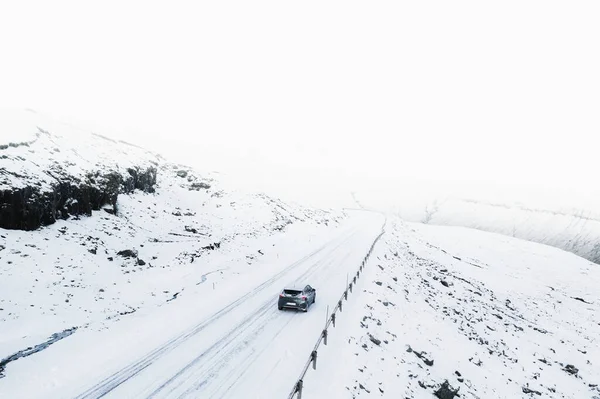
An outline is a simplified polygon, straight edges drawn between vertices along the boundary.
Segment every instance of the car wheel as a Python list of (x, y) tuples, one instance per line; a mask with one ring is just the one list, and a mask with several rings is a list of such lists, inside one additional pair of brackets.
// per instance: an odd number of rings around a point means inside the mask
[(278, 306), (278, 310), (282, 310), (284, 309), (280, 306)]
[(313, 301), (312, 302), (313, 304), (316, 303), (316, 293), (313, 297)]

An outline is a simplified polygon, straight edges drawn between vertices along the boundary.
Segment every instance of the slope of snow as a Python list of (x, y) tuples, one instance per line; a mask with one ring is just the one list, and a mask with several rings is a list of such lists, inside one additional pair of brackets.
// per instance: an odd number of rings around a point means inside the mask
[(494, 203), (462, 200), (464, 201), (453, 201), (439, 208), (439, 212), (433, 214), (429, 223), (443, 225), (460, 225), (503, 234), (557, 247), (574, 253), (596, 263), (600, 263), (600, 217), (591, 211), (581, 210), (560, 210), (538, 209), (521, 206), (511, 206)]
[(319, 364), (316, 372), (309, 372), (304, 382), (304, 397), (353, 398), (365, 397), (414, 398), (431, 398), (437, 391), (440, 398), (453, 398), (457, 389), (461, 398), (600, 398), (600, 368), (600, 267), (584, 259), (555, 248), (496, 234), (458, 227), (427, 226), (396, 221), (388, 228), (357, 287), (361, 295), (352, 295), (338, 320), (338, 326), (329, 332), (329, 346), (319, 351)]
[[(118, 281), (116, 286), (109, 284), (98, 301), (112, 303), (114, 294), (133, 290), (138, 292), (128, 294), (130, 299), (149, 297), (145, 290), (152, 290), (157, 295), (133, 314), (106, 321), (93, 322), (39, 353), (8, 364), (5, 371), (6, 377), (0, 380), (0, 396), (31, 398), (155, 397), (160, 398), (187, 397), (242, 397), (250, 392), (259, 397), (284, 397), (307, 351), (314, 345), (314, 333), (326, 319), (327, 307), (337, 299), (346, 281), (346, 273), (353, 272), (380, 231), (383, 220), (381, 216), (356, 211), (334, 228), (298, 223), (289, 226), (284, 233), (248, 240), (248, 249), (242, 245), (226, 250), (222, 247), (214, 252), (222, 252), (190, 264), (157, 271), (157, 281), (138, 282), (131, 273), (126, 276), (130, 281)], [(302, 287), (308, 283), (317, 288), (317, 300), (307, 313), (277, 310), (277, 295), (283, 287)], [(94, 303), (93, 299), (81, 298), (82, 291), (71, 297), (77, 305)], [(175, 286), (180, 294), (172, 301), (174, 290), (166, 294), (161, 290)], [(263, 254), (248, 264), (247, 255), (256, 256), (259, 248)], [(105, 280), (95, 277), (101, 284)]]
[[(157, 169), (157, 181), (154, 193), (135, 192), (131, 195), (119, 194), (116, 215), (111, 207), (92, 212), (92, 217), (72, 217), (34, 231), (0, 230), (0, 375), (10, 374), (10, 368), (24, 359), (16, 360), (3, 367), (3, 361), (23, 350), (46, 342), (55, 334), (73, 330), (77, 336), (85, 330), (102, 331), (135, 313), (160, 308), (206, 286), (215, 289), (260, 264), (264, 257), (299, 255), (310, 245), (337, 234), (347, 221), (345, 213), (308, 208), (248, 190), (240, 191), (218, 181), (218, 174), (200, 174), (188, 167), (167, 162), (160, 157), (135, 146), (81, 131), (27, 112), (2, 118), (3, 142), (16, 143), (28, 138), (27, 145), (5, 145), (0, 151), (0, 178), (0, 191), (29, 186), (50, 189), (57, 180), (51, 172), (58, 167), (67, 175), (80, 178), (92, 171), (114, 171), (127, 175), (127, 168), (152, 167)], [(51, 346), (69, 341), (71, 336)], [(298, 242), (297, 248), (286, 243)]]
[(403, 194), (399, 195), (396, 190), (377, 192), (358, 192), (358, 198), (368, 206), (392, 212), (408, 221), (439, 225), (468, 227), (511, 236), (553, 246), (576, 254), (596, 263), (600, 263), (600, 204), (591, 186), (585, 195), (557, 190), (536, 190), (526, 187), (447, 187), (438, 183), (428, 185), (408, 183), (403, 187)]
[(159, 165), (161, 157), (135, 146), (82, 130), (37, 114), (33, 111), (11, 112), (0, 110), (0, 145), (9, 148), (0, 149), (0, 190), (20, 188), (29, 185), (37, 186), (42, 191), (48, 191), (57, 180), (57, 175), (68, 175), (82, 180), (89, 173), (114, 171), (126, 176), (129, 168), (146, 168)]

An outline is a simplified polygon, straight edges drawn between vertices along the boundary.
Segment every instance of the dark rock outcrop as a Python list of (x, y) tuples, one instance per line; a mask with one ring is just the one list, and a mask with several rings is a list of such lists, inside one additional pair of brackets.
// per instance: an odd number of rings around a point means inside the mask
[(214, 250), (220, 248), (220, 242), (216, 242), (216, 243), (210, 244), (207, 246), (201, 248), (204, 250)]
[(432, 366), (434, 365), (434, 361), (433, 359), (429, 359), (426, 352), (422, 351), (423, 352), (416, 351), (412, 348), (409, 345), (407, 351), (409, 353), (413, 353), (420, 359), (428, 366)]
[(203, 182), (194, 182), (196, 183), (192, 183), (189, 188), (190, 191), (195, 191), (206, 190), (211, 188), (211, 185), (207, 183)]
[(579, 371), (580, 370), (576, 367), (570, 364), (569, 364), (565, 366), (563, 370), (570, 374), (575, 375), (577, 375)]
[(530, 389), (527, 387), (522, 387), (522, 389), (523, 393), (528, 394), (534, 394), (540, 396), (542, 395), (541, 392), (531, 389)]
[(380, 340), (376, 338), (370, 334), (369, 333), (369, 338), (371, 342), (372, 342), (376, 345), (379, 346), (381, 344), (381, 340)]
[(93, 210), (99, 210), (105, 205), (112, 205), (115, 210), (119, 193), (130, 193), (137, 189), (147, 192), (154, 192), (157, 172), (153, 166), (145, 170), (128, 169), (129, 177), (125, 178), (119, 174), (114, 172), (102, 175), (98, 172), (88, 174), (83, 181), (75, 177), (60, 174), (55, 176), (56, 182), (49, 191), (42, 191), (35, 183), (22, 188), (5, 190), (0, 190), (0, 228), (26, 230), (34, 230), (42, 226), (50, 225), (59, 220), (81, 215), (91, 216)]
[(118, 255), (125, 258), (136, 258), (138, 254), (137, 251), (128, 249), (120, 251), (116, 254)]
[(454, 389), (453, 387), (449, 385), (448, 381), (446, 380), (434, 393), (435, 396), (440, 399), (452, 399), (457, 396), (458, 396), (458, 389)]
[(155, 188), (157, 177), (157, 172), (156, 168), (151, 167), (145, 170), (141, 170), (138, 168), (134, 169), (130, 168), (127, 170), (131, 177), (124, 180), (123, 184), (125, 193), (130, 193), (137, 189), (146, 192), (151, 193), (155, 192)]

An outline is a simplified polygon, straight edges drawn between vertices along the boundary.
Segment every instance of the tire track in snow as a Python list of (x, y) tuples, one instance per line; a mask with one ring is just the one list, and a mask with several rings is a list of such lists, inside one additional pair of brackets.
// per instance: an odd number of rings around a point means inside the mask
[[(259, 323), (268, 312), (271, 306), (272, 300), (264, 303), (258, 310), (250, 314), (241, 322), (235, 326), (224, 336), (195, 358), (173, 376), (166, 381), (159, 387), (152, 392), (147, 398), (155, 398), (157, 395), (170, 394), (188, 381), (190, 377), (182, 378), (176, 385), (172, 383), (177, 379), (181, 378), (194, 366), (201, 361), (203, 362), (200, 368), (209, 367), (209, 371), (213, 371), (211, 361), (220, 355), (226, 356), (229, 352), (227, 350), (231, 344), (235, 342), (236, 338), (241, 336), (255, 324), (263, 325), (269, 322), (269, 318), (263, 323)], [(170, 388), (168, 392), (164, 392), (166, 388)]]
[[(148, 367), (166, 353), (172, 350), (200, 332), (209, 325), (229, 313), (242, 303), (255, 296), (275, 281), (298, 267), (308, 260), (319, 254), (333, 243), (341, 239), (336, 237), (299, 260), (293, 263), (267, 280), (248, 292), (244, 295), (218, 311), (189, 330), (178, 335), (131, 364), (114, 373), (76, 397), (78, 399), (84, 399), (99, 398), (103, 397), (128, 380), (141, 372)], [(358, 229), (353, 229), (350, 234), (352, 236)], [(334, 252), (340, 245), (336, 245), (333, 250)], [(346, 241), (347, 237), (343, 237), (342, 242)]]
[[(251, 364), (258, 358), (263, 354), (268, 347), (264, 346), (257, 354), (253, 349), (234, 370), (233, 368), (226, 376), (221, 384), (218, 385), (216, 389), (216, 393), (211, 394), (210, 398), (223, 397), (234, 386), (236, 381), (237, 381), (245, 375), (249, 369), (250, 364)], [(287, 326), (290, 323), (291, 319), (290, 319), (279, 328), (276, 333), (272, 338), (272, 340), (275, 340)], [(218, 392), (224, 385), (226, 381), (231, 381), (224, 391), (220, 395)], [(240, 374), (237, 373), (239, 369), (243, 370)], [(186, 395), (190, 393), (188, 389), (184, 395)], [(295, 313), (293, 316), (294, 317), (298, 316)], [(197, 389), (192, 390), (197, 392)]]
[[(256, 318), (264, 315), (271, 309), (270, 317), (262, 323), (258, 323), (258, 327), (247, 338), (252, 338), (270, 322), (281, 315), (274, 310), (273, 298), (269, 298), (254, 312), (248, 316), (241, 322), (232, 328), (232, 330), (205, 351), (200, 354), (190, 362), (176, 374), (164, 383), (148, 396), (148, 398), (156, 398), (160, 393), (160, 396), (168, 396), (178, 388), (186, 383), (190, 377), (183, 377), (187, 371), (191, 371), (196, 379), (200, 380), (184, 393), (183, 396), (187, 395), (191, 391), (195, 391), (208, 383), (211, 378), (218, 374), (216, 371), (222, 369), (226, 364), (227, 358), (231, 353), (242, 350), (238, 347), (243, 347), (248, 345), (248, 339), (241, 343), (242, 345), (235, 346), (229, 351), (224, 351), (229, 345), (235, 337), (239, 336), (251, 326), (255, 324)], [(304, 279), (313, 274), (320, 269), (329, 267), (331, 264), (336, 263), (339, 259), (333, 258), (324, 266), (321, 261), (317, 261), (312, 265), (300, 276), (295, 280), (298, 281)], [(335, 253), (355, 237), (358, 231), (353, 230), (351, 234), (327, 253), (327, 258)], [(195, 365), (202, 359), (203, 363), (196, 371), (192, 370)], [(206, 358), (206, 354), (219, 349), (212, 357)], [(221, 359), (214, 363), (207, 363), (219, 355)], [(178, 378), (180, 380), (166, 392), (162, 392), (175, 382)], [(204, 370), (207, 366), (211, 373), (207, 376)], [(290, 318), (282, 328), (290, 322)]]
[[(264, 345), (260, 351), (252, 350), (243, 360), (243, 361), (228, 373), (223, 380), (216, 388), (214, 393), (210, 394), (209, 398), (221, 398), (226, 397), (227, 393), (234, 387), (235, 383), (241, 379), (249, 370), (248, 366), (260, 357), (269, 347)], [(180, 397), (197, 397), (199, 388), (206, 384), (202, 384), (189, 389)], [(291, 321), (289, 318), (277, 331), (275, 335), (269, 341), (274, 341)], [(351, 253), (349, 253), (341, 259), (335, 259), (328, 263), (328, 266), (340, 262), (344, 262), (349, 258)], [(307, 271), (306, 278), (314, 274), (317, 270), (321, 270), (319, 267), (319, 269)], [(226, 389), (222, 392), (219, 392), (226, 382), (230, 382)], [(279, 316), (279, 311), (273, 309), (274, 313)], [(256, 332), (260, 333), (264, 327)], [(271, 374), (274, 369), (273, 369), (268, 373)], [(246, 341), (244, 346), (248, 346)], [(232, 377), (235, 377), (233, 381), (231, 381)], [(326, 266), (324, 270), (329, 269)], [(295, 317), (297, 313), (292, 316)]]
[[(217, 353), (220, 357), (216, 363), (207, 365), (209, 368), (210, 374), (203, 373), (198, 376), (200, 380), (184, 392), (180, 397), (197, 397), (199, 389), (208, 384), (211, 379), (217, 375), (219, 370), (226, 366), (229, 358), (231, 354), (239, 353), (250, 345), (253, 339), (262, 332), (266, 325), (274, 320), (282, 318), (283, 315), (277, 310), (273, 304), (273, 299), (271, 298), (265, 303), (271, 315), (265, 322), (259, 323), (257, 329), (253, 331), (241, 342), (227, 353)], [(215, 392), (218, 392), (220, 388), (234, 376), (239, 378), (244, 375), (247, 370), (243, 365), (258, 358), (269, 346), (264, 346), (260, 351), (253, 350), (243, 358), (241, 364), (239, 364), (228, 373), (220, 384), (216, 387)], [(298, 280), (306, 279), (310, 276), (321, 270), (328, 269), (331, 265), (340, 262), (339, 258), (333, 258), (325, 265), (315, 265), (305, 272)], [(274, 340), (279, 334), (297, 315), (295, 312), (290, 319), (289, 317), (281, 326), (276, 334), (270, 340)], [(221, 396), (231, 389), (235, 382), (232, 382), (227, 389)], [(353, 236), (340, 246), (345, 246), (355, 234)], [(344, 262), (350, 255), (346, 255), (343, 259)], [(215, 397), (216, 393), (212, 393), (210, 397)], [(241, 373), (238, 372), (241, 368)]]

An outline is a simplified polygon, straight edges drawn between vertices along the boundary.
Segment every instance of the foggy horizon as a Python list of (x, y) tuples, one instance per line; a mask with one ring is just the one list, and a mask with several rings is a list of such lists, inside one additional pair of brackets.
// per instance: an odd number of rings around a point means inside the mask
[[(511, 187), (515, 194), (561, 192), (580, 197), (596, 196), (596, 146), (600, 123), (596, 113), (600, 106), (600, 55), (592, 50), (600, 33), (594, 17), (598, 4), (581, 2), (579, 7), (539, 2), (520, 3), (511, 1), (496, 5), (437, 3), (435, 8), (386, 2), (374, 6), (340, 2), (289, 4), (274, 3), (236, 4), (235, 13), (225, 4), (205, 5), (182, 3), (165, 9), (144, 3), (132, 3), (93, 8), (66, 1), (51, 6), (37, 1), (34, 9), (21, 3), (6, 6), (0, 32), (11, 39), (3, 43), (4, 56), (11, 61), (2, 65), (0, 107), (32, 108), (51, 117), (145, 147), (175, 161), (205, 170), (214, 170), (281, 186), (289, 179), (321, 191), (388, 190), (407, 181), (472, 188), (491, 186)], [(269, 10), (278, 13), (279, 19), (269, 18)]]
[(600, 187), (598, 183), (600, 127), (600, 1), (553, 2), (548, 0), (375, 2), (345, 0), (172, 2), (127, 1), (23, 0), (0, 5), (0, 381), (0, 398), (233, 398), (344, 399), (375, 395), (382, 398), (600, 398)]

